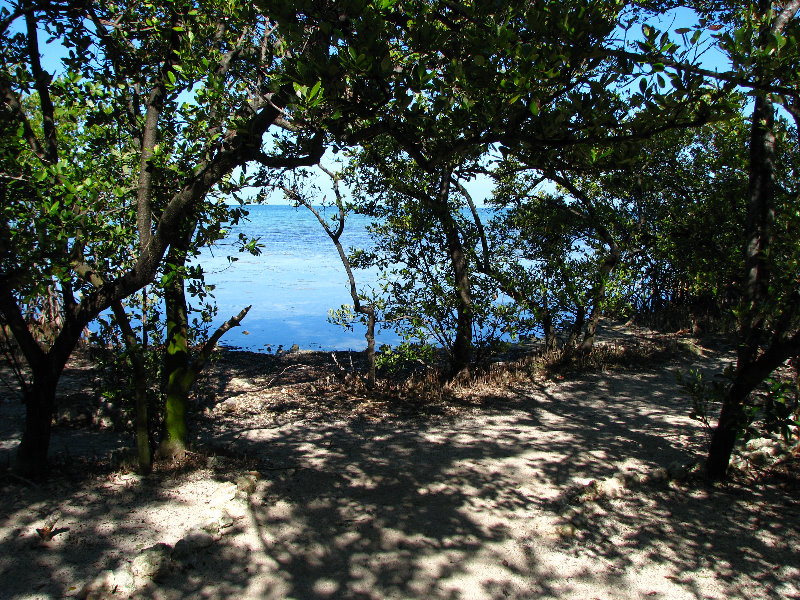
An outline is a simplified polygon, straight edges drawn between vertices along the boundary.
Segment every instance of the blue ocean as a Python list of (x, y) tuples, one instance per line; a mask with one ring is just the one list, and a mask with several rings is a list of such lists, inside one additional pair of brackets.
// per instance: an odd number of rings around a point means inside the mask
[[(328, 310), (352, 303), (346, 273), (333, 243), (313, 214), (306, 208), (281, 205), (248, 205), (249, 218), (230, 228), (225, 239), (204, 250), (196, 261), (202, 265), (206, 275), (206, 282), (215, 286), (213, 293), (219, 310), (213, 324), (219, 325), (248, 305), (253, 305), (240, 327), (228, 331), (219, 345), (259, 352), (274, 352), (280, 348), (287, 349), (296, 344), (302, 349), (329, 350), (363, 350), (366, 346), (364, 327), (356, 323), (352, 332), (328, 321)], [(341, 241), (345, 248), (369, 248), (368, 218), (359, 215), (349, 215)], [(262, 247), (259, 257), (239, 252), (236, 242), (241, 232), (249, 238), (257, 238)], [(355, 271), (356, 281), (360, 290), (375, 284), (377, 273)], [(382, 331), (376, 335), (376, 343), (396, 345), (401, 341), (392, 331)], [(329, 209), (325, 216), (329, 218), (335, 213)], [(229, 257), (239, 259), (231, 263)]]

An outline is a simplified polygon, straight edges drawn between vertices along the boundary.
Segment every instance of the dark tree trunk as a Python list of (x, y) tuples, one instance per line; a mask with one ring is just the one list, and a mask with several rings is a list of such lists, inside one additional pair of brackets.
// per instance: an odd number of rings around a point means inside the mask
[(575, 348), (580, 333), (583, 329), (586, 318), (586, 310), (584, 306), (578, 305), (576, 308), (576, 314), (570, 329), (568, 337), (564, 347), (565, 353), (571, 354)]
[(469, 370), (472, 360), (473, 341), (472, 337), (473, 315), (473, 302), (471, 294), (471, 281), (466, 256), (462, 245), (458, 226), (448, 206), (452, 173), (449, 170), (442, 174), (438, 191), (436, 196), (428, 199), (428, 204), (442, 228), (444, 234), (454, 278), (456, 299), (458, 303), (455, 338), (451, 350), (451, 378)]
[(123, 334), (126, 346), (130, 355), (133, 368), (133, 382), (135, 397), (135, 422), (137, 445), (137, 454), (140, 473), (146, 474), (152, 472), (152, 458), (150, 442), (150, 435), (148, 413), (148, 378), (145, 366), (142, 346), (138, 342), (136, 336), (121, 302), (117, 302), (112, 308), (119, 327)]
[(594, 305), (591, 313), (586, 325), (584, 337), (579, 349), (583, 353), (587, 353), (591, 352), (596, 339), (597, 328), (603, 311), (598, 305)]
[(466, 254), (462, 245), (459, 227), (450, 209), (449, 201), (453, 172), (453, 167), (440, 169), (437, 193), (432, 194), (401, 182), (395, 183), (402, 192), (420, 201), (432, 214), (441, 227), (443, 233), (454, 280), (454, 296), (457, 303), (456, 328), (454, 340), (450, 348), (450, 369), (449, 378), (452, 379), (461, 374), (467, 374), (472, 361), (473, 345), (472, 329), (474, 313), (471, 291), (471, 279)]
[(738, 434), (746, 423), (745, 409), (748, 397), (758, 385), (776, 369), (790, 358), (800, 354), (800, 332), (796, 332), (791, 337), (783, 336), (774, 338), (766, 350), (756, 357), (750, 348), (740, 349), (740, 356), (733, 382), (726, 392), (718, 424), (713, 435), (706, 463), (707, 476), (713, 480), (722, 480), (725, 476)]
[(736, 441), (744, 421), (744, 406), (751, 390), (746, 387), (735, 383), (728, 389), (724, 399), (718, 423), (713, 434), (706, 462), (706, 472), (709, 479), (714, 480), (720, 480), (725, 477)]
[(457, 295), (459, 302), (457, 313), (457, 322), (456, 335), (453, 346), (452, 369), (454, 376), (468, 369), (472, 361), (473, 339), (473, 302), (471, 294), (471, 283), (466, 261), (457, 232), (448, 235), (448, 245), (451, 251), (451, 258), (454, 271)]
[(592, 309), (586, 325), (584, 337), (580, 347), (580, 351), (586, 353), (590, 352), (593, 347), (596, 337), (596, 331), (601, 317), (603, 313), (608, 279), (618, 265), (621, 259), (621, 250), (611, 239), (609, 234), (606, 241), (611, 244), (611, 250), (608, 256), (604, 259), (599, 272), (599, 279), (594, 289), (592, 296)]
[(37, 477), (46, 474), (48, 463), (48, 457), (52, 420), (55, 408), (55, 398), (58, 379), (58, 374), (63, 369), (63, 365), (56, 374), (46, 369), (38, 369), (33, 372), (33, 381), (24, 399), (26, 407), (26, 418), (21, 442), (17, 454), (16, 469), (19, 474), (28, 477)]
[(250, 310), (251, 306), (246, 307), (237, 315), (231, 318), (218, 328), (205, 342), (192, 359), (188, 342), (188, 314), (184, 291), (184, 281), (182, 277), (176, 277), (166, 298), (171, 297), (170, 303), (165, 302), (168, 327), (167, 347), (163, 361), (163, 390), (165, 397), (164, 435), (159, 448), (159, 456), (180, 456), (185, 452), (189, 441), (188, 437), (187, 416), (190, 391), (210, 358), (218, 341), (226, 332), (240, 323)]
[(374, 329), (375, 331), (375, 320), (376, 322), (374, 307), (368, 307), (369, 312), (367, 314), (368, 319), (367, 330), (365, 334), (367, 342), (367, 357), (368, 361), (367, 382), (367, 387), (370, 389), (374, 389), (376, 382), (376, 367), (375, 344)]
[(70, 356), (80, 337), (82, 326), (67, 310), (65, 314), (61, 332), (46, 352), (41, 345), (34, 337), (23, 316), (19, 306), (8, 290), (0, 287), (0, 309), (24, 356), (29, 367), (32, 378), (32, 384), (24, 390), (24, 399), (26, 407), (26, 420), (20, 445), (17, 452), (16, 469), (23, 476), (38, 476), (46, 473), (53, 414), (55, 410), (57, 384)]
[(182, 455), (188, 446), (187, 416), (190, 391), (209, 359), (219, 339), (231, 328), (237, 326), (250, 310), (249, 306), (217, 328), (193, 357), (189, 343), (188, 305), (186, 299), (184, 268), (197, 223), (195, 219), (187, 225), (180, 237), (171, 248), (166, 261), (174, 270), (164, 287), (165, 315), (167, 330), (164, 355), (162, 361), (162, 388), (165, 405), (163, 433), (159, 454), (170, 456)]
[(164, 289), (165, 313), (167, 328), (162, 368), (163, 372), (163, 391), (165, 399), (164, 434), (162, 445), (166, 444), (172, 451), (183, 452), (188, 444), (186, 417), (189, 390), (194, 381), (190, 368), (188, 311), (185, 295), (185, 285), (182, 269), (185, 263), (185, 253), (171, 250), (167, 262), (175, 267), (175, 272)]
[(557, 341), (552, 314), (546, 307), (542, 314), (542, 325), (545, 337), (545, 348), (546, 352), (550, 352), (556, 350), (557, 346)]
[[(471, 299), (468, 292), (464, 295), (460, 286), (458, 291), (461, 301), (457, 308), (457, 314), (456, 333), (453, 345), (451, 351), (451, 375), (454, 377), (462, 373), (468, 373), (472, 357), (472, 320)], [(463, 300), (466, 295), (467, 301)]]
[(764, 316), (762, 304), (768, 297), (769, 274), (766, 262), (766, 255), (770, 245), (774, 218), (774, 150), (775, 140), (773, 131), (774, 111), (772, 103), (764, 93), (757, 93), (755, 101), (750, 143), (750, 157), (749, 174), (750, 180), (745, 255), (746, 285), (744, 299), (744, 313), (740, 320), (738, 358), (734, 381), (724, 398), (720, 418), (713, 436), (706, 463), (707, 476), (712, 480), (720, 480), (725, 477), (736, 439), (741, 429), (744, 416), (744, 406), (751, 391), (769, 372), (755, 380), (754, 373), (759, 373), (758, 365), (763, 362), (764, 356), (759, 357), (759, 351), (764, 339)]

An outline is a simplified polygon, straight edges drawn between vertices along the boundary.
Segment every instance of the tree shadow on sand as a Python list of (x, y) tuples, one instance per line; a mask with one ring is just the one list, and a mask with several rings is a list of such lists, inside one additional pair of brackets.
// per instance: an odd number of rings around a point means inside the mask
[[(253, 425), (247, 414), (221, 422), (206, 414), (197, 425), (201, 436), (221, 452), (240, 456), (247, 469), (259, 471), (260, 482), (247, 501), (245, 514), (223, 538), (198, 554), (194, 561), (148, 588), (149, 597), (429, 599), (530, 598), (791, 598), (800, 537), (798, 507), (776, 486), (700, 488), (648, 487), (596, 504), (585, 523), (571, 535), (559, 534), (557, 502), (566, 489), (589, 478), (605, 478), (622, 469), (646, 469), (698, 458), (703, 446), (703, 431), (689, 419), (670, 372), (661, 371), (589, 374), (566, 382), (520, 386), (510, 403), (451, 421), (374, 420), (364, 416), (335, 421), (320, 419), (266, 427)], [(150, 525), (139, 521), (175, 502), (169, 482), (156, 477), (149, 483), (87, 497), (83, 489), (52, 491), (56, 497), (6, 509), (17, 530), (28, 531), (50, 504), (83, 507), (82, 520), (93, 524), (95, 541), (78, 548), (55, 544), (47, 550), (51, 560), (36, 562), (37, 550), (20, 548), (22, 538), (3, 534), (0, 554), (18, 553), (18, 559), (0, 561), (0, 580), (17, 578), (21, 559), (41, 570), (39, 595), (50, 598), (69, 594), (68, 583), (90, 576), (69, 568), (72, 552), (90, 552), (97, 570), (131, 559), (128, 539)], [(218, 470), (216, 483), (236, 475)]]

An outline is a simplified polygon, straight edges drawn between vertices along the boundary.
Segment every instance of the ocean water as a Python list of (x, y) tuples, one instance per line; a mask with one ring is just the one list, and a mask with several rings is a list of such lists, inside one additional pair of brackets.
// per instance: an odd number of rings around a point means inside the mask
[[(197, 261), (202, 265), (206, 275), (206, 282), (215, 286), (214, 295), (219, 310), (212, 326), (219, 325), (248, 305), (252, 307), (240, 326), (228, 331), (219, 342), (224, 346), (263, 352), (287, 349), (296, 344), (302, 349), (337, 350), (361, 350), (365, 348), (364, 327), (356, 323), (352, 331), (328, 322), (328, 311), (344, 304), (352, 304), (346, 272), (333, 243), (315, 217), (307, 208), (278, 205), (250, 205), (248, 219), (231, 228), (226, 238), (210, 249), (204, 249)], [(370, 247), (370, 240), (367, 230), (368, 218), (358, 215), (350, 215), (340, 242), (346, 250), (351, 246), (361, 248)], [(240, 233), (259, 239), (263, 247), (259, 256), (239, 252), (235, 243)], [(356, 281), (360, 289), (375, 282), (376, 272), (355, 271)], [(401, 341), (392, 331), (382, 331), (376, 335), (377, 346), (384, 343), (395, 345)], [(326, 217), (330, 217), (335, 213), (329, 210)], [(239, 259), (231, 263), (228, 257)]]

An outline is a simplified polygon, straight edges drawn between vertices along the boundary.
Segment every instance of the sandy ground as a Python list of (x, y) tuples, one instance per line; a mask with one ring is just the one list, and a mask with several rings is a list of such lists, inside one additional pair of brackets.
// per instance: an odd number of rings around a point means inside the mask
[[(147, 477), (95, 467), (90, 458), (131, 442), (124, 433), (56, 427), (52, 450), (65, 472), (39, 487), (3, 476), (0, 505), (0, 599), (76, 597), (104, 569), (126, 569), (140, 551), (161, 542), (172, 545), (215, 519), (226, 518), (212, 540), (136, 591), (113, 586), (94, 597), (306, 599), (602, 599), (800, 599), (800, 499), (796, 482), (769, 477), (712, 488), (696, 482), (659, 481), (633, 486), (581, 504), (574, 497), (587, 483), (625, 472), (649, 473), (676, 462), (688, 464), (701, 458), (707, 437), (701, 425), (687, 417), (688, 402), (675, 382), (674, 371), (690, 367), (685, 359), (632, 370), (618, 369), (552, 379), (516, 380), (496, 390), (485, 389), (480, 401), (452, 414), (407, 417), (366, 410), (307, 409), (317, 403), (307, 384), (285, 385), (248, 364), (240, 372), (223, 363), (206, 382), (205, 410), (197, 410), (196, 435), (207, 444), (191, 468), (160, 471)], [(19, 411), (7, 401), (2, 406), (0, 460), (7, 460), (16, 442)], [(59, 516), (52, 539), (44, 543), (36, 532), (53, 513)], [(712, 369), (723, 357), (707, 352), (691, 360)]]

